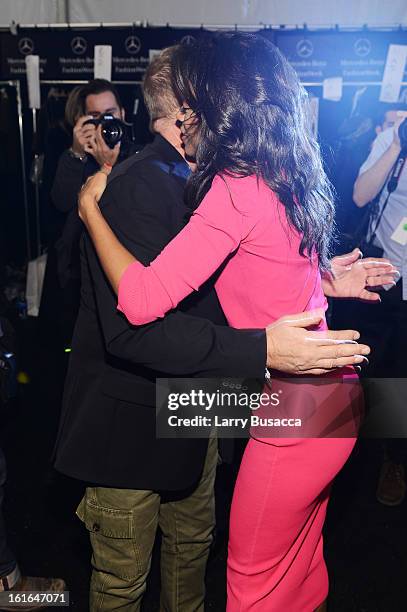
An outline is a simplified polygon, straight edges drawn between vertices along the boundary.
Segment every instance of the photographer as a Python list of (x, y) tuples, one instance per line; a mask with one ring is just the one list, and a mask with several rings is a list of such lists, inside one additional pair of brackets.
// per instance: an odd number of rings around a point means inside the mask
[(349, 116), (343, 121), (338, 130), (338, 138), (336, 159), (331, 178), (336, 190), (337, 199), (336, 222), (339, 230), (341, 247), (338, 252), (349, 250), (349, 246), (355, 244), (353, 235), (355, 228), (359, 227), (365, 215), (365, 211), (355, 206), (353, 199), (353, 188), (361, 167), (371, 150), (374, 141), (379, 133), (394, 125), (399, 107), (388, 103), (377, 103), (376, 98), (372, 100), (372, 94), (367, 92), (359, 99), (356, 107)]
[[(401, 273), (398, 282), (391, 285), (381, 295), (382, 301), (371, 311), (367, 308), (363, 315), (363, 327), (361, 331), (364, 338), (374, 349), (365, 376), (372, 378), (407, 378), (407, 365), (405, 354), (407, 343), (407, 170), (402, 161), (407, 150), (407, 112), (399, 111), (395, 117), (394, 125), (379, 134), (373, 144), (370, 154), (360, 169), (358, 178), (355, 183), (353, 195), (356, 205), (361, 208), (376, 198), (378, 199), (377, 211), (373, 208), (367, 240), (369, 245), (379, 252), (381, 251)], [(406, 490), (404, 463), (406, 459), (407, 445), (403, 438), (388, 439), (385, 446), (385, 460), (382, 466), (377, 491), (377, 500), (386, 505), (395, 506), (401, 503), (404, 498)], [(394, 385), (393, 404), (389, 408), (399, 408), (405, 401), (400, 395), (399, 385)], [(398, 168), (398, 182), (394, 180), (394, 168)]]
[[(60, 157), (51, 193), (52, 200), (57, 209), (67, 215), (62, 235), (56, 243), (58, 276), (59, 286), (62, 291), (61, 302), (62, 309), (58, 306), (61, 326), (62, 341), (65, 345), (69, 345), (79, 306), (80, 279), (79, 242), (83, 227), (77, 213), (77, 196), (84, 182), (105, 163), (112, 165), (127, 158), (138, 150), (129, 136), (124, 121), (125, 113), (116, 87), (108, 80), (96, 79), (83, 86), (72, 91), (66, 106), (65, 121), (73, 129), (71, 146)], [(113, 146), (108, 145), (109, 132), (101, 133), (105, 123), (97, 125), (107, 115), (119, 122), (118, 130), (122, 132), (122, 138)], [(117, 134), (117, 121), (113, 131)]]
[(123, 159), (133, 153), (131, 143), (127, 138), (112, 149), (104, 141), (101, 135), (101, 129), (88, 121), (96, 120), (105, 115), (109, 115), (124, 122), (124, 110), (116, 87), (108, 81), (101, 79), (96, 79), (83, 86), (75, 96), (76, 109), (68, 101), (67, 105), (70, 117), (66, 117), (68, 123), (74, 122), (71, 147), (63, 153), (60, 159), (52, 190), (52, 197), (55, 205), (61, 212), (70, 212), (77, 204), (77, 195), (83, 183), (106, 162), (113, 166), (119, 159)]
[[(374, 142), (369, 156), (360, 169), (359, 174), (354, 186), (353, 198), (357, 206), (361, 208), (376, 198), (383, 188), (380, 205), (382, 205), (387, 196), (386, 190), (383, 189), (391, 171), (402, 149), (407, 147), (407, 142), (403, 142), (403, 147), (400, 139), (399, 128), (403, 124), (402, 130), (407, 134), (407, 127), (404, 121), (407, 117), (407, 111), (400, 111), (396, 114), (394, 125), (380, 132)], [(391, 195), (382, 220), (386, 217), (392, 227), (396, 222), (395, 207), (402, 201), (402, 206), (400, 210), (405, 212), (405, 193), (407, 177), (403, 171), (396, 192)], [(382, 248), (386, 251), (386, 245), (388, 238), (381, 227), (376, 233)], [(379, 235), (383, 236), (380, 241)]]

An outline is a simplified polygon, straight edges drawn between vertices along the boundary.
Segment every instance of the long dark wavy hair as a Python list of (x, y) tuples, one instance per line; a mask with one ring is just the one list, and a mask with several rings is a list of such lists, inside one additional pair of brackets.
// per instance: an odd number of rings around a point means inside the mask
[(210, 187), (214, 176), (220, 173), (243, 177), (254, 174), (263, 179), (284, 204), (289, 222), (302, 236), (299, 253), (306, 257), (317, 251), (321, 267), (326, 268), (334, 222), (333, 191), (323, 168), (319, 147), (310, 129), (306, 92), (289, 63), (274, 45), (261, 36), (238, 32), (222, 32), (203, 39), (192, 45), (181, 47), (175, 58), (172, 77), (174, 91), (180, 103), (184, 101), (195, 111), (199, 121), (200, 138), (196, 157), (197, 169), (188, 182), (186, 196), (191, 206), (198, 206)]

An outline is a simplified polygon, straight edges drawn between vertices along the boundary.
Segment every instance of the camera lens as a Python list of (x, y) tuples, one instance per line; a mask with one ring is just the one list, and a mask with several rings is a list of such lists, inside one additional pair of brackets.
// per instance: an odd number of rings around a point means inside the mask
[(110, 148), (114, 148), (118, 142), (120, 142), (123, 136), (123, 126), (121, 121), (113, 117), (109, 118), (106, 117), (101, 121), (102, 129), (102, 135), (106, 143)]

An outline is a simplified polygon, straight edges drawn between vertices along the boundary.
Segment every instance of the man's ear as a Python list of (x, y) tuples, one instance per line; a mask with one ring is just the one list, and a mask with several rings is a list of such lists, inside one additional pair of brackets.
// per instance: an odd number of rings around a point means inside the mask
[(379, 125), (375, 127), (375, 131), (376, 135), (378, 135), (383, 131), (381, 127), (381, 125), (380, 127)]

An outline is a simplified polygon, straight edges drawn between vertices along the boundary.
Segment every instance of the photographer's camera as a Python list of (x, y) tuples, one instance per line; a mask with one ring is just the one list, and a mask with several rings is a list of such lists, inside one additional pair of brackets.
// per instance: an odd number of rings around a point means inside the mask
[(93, 125), (97, 128), (101, 124), (101, 131), (103, 139), (109, 148), (113, 149), (122, 139), (126, 130), (126, 123), (110, 114), (104, 114), (99, 117), (100, 118), (87, 120), (83, 125)]

